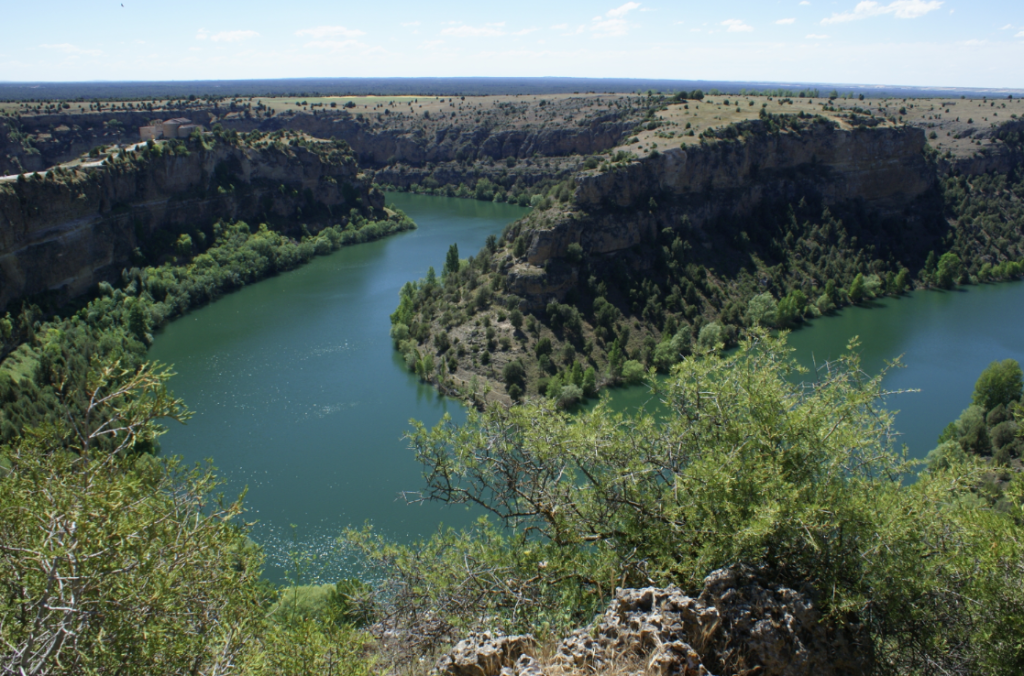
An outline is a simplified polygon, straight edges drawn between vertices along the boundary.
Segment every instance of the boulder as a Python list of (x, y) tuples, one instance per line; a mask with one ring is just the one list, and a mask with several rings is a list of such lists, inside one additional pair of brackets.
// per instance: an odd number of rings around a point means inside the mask
[(871, 652), (856, 625), (833, 625), (822, 618), (808, 594), (769, 580), (761, 572), (740, 565), (711, 572), (700, 595), (694, 598), (673, 587), (617, 590), (610, 606), (595, 626), (579, 630), (563, 641), (558, 650), (558, 661), (570, 668), (596, 668), (624, 657), (648, 658), (649, 672), (663, 676), (701, 676), (713, 674), (757, 674), (761, 676), (852, 676), (870, 671)]
[(535, 642), (531, 635), (506, 636), (499, 633), (484, 632), (470, 634), (467, 638), (459, 642), (452, 651), (438, 662), (436, 671), (441, 676), (544, 676), (533, 660), (525, 654), (534, 648)]

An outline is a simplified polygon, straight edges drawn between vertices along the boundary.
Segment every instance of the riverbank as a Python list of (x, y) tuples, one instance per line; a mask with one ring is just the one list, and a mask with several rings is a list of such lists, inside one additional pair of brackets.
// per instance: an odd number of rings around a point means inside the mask
[(404, 368), (388, 341), (389, 316), (402, 285), (412, 276), (424, 275), (430, 266), (441, 269), (451, 243), (471, 252), (527, 211), (523, 208), (478, 201), (388, 193), (385, 199), (415, 220), (418, 229), (318, 258), (296, 270), (242, 289), (173, 323), (157, 334), (148, 358), (173, 364), (177, 374), (170, 385), (197, 413), (187, 426), (172, 425), (161, 441), (165, 455), (181, 454), (189, 464), (212, 457), (226, 481), (225, 492), (233, 496), (248, 487), (246, 501), (257, 523), (253, 536), (268, 552), (267, 577), (282, 581), (292, 550), (316, 552), (321, 561), (312, 566), (312, 577), (332, 581), (343, 578), (348, 561), (334, 552), (339, 529), (372, 521), (382, 532), (404, 542), (428, 535), (442, 524), (463, 525), (474, 517), (466, 512), (432, 505), (407, 505), (402, 492), (420, 490), (420, 467), (411, 457), (403, 437), (411, 418), (435, 422), (448, 413), (456, 422), (464, 420), (466, 410), (458, 400), (445, 398)]
[[(942, 430), (968, 405), (975, 380), (990, 362), (1010, 358), (1024, 362), (1024, 317), (1007, 309), (1024, 305), (1024, 281), (961, 287), (956, 290), (917, 290), (902, 296), (879, 299), (867, 304), (846, 307), (831, 315), (815, 319), (790, 332), (788, 342), (797, 361), (809, 372), (800, 378), (813, 379), (816, 371), (841, 354), (853, 338), (860, 340), (858, 350), (866, 374), (875, 374), (898, 357), (903, 367), (889, 371), (883, 383), (886, 390), (904, 392), (887, 398), (887, 406), (896, 412), (895, 426), (912, 459), (921, 460), (935, 447)], [(658, 399), (646, 385), (607, 390), (612, 409), (626, 413), (657, 405)]]
[(177, 257), (159, 266), (125, 269), (118, 289), (103, 281), (98, 286), (97, 296), (73, 313), (47, 319), (37, 305), (24, 304), (18, 317), (8, 314), (0, 321), (6, 356), (0, 367), (0, 438), (6, 442), (17, 438), (24, 429), (48, 422), (53, 412), (65, 407), (82, 407), (91, 396), (85, 392), (98, 364), (117, 362), (128, 374), (146, 359), (146, 349), (153, 341), (153, 333), (172, 320), (244, 286), (296, 267), (348, 245), (374, 240), (416, 227), (401, 211), (387, 209), (387, 220), (370, 221), (355, 213), (347, 227), (333, 226), (296, 241), (262, 224), (256, 229), (243, 222), (213, 224), (213, 243), (195, 242), (185, 234), (176, 241)]

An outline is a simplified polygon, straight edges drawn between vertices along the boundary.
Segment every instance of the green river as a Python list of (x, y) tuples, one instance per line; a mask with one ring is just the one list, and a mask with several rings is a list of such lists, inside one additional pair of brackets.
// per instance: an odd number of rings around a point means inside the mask
[[(342, 249), (296, 270), (242, 289), (169, 325), (157, 338), (149, 357), (175, 366), (172, 388), (197, 414), (184, 426), (173, 424), (162, 442), (164, 454), (179, 454), (191, 463), (211, 458), (227, 482), (224, 493), (231, 498), (247, 487), (246, 503), (257, 524), (252, 535), (268, 550), (268, 577), (279, 580), (293, 548), (318, 554), (311, 574), (331, 581), (340, 575), (346, 559), (335, 551), (334, 540), (342, 528), (372, 522), (380, 533), (404, 540), (431, 533), (439, 524), (464, 525), (472, 517), (468, 512), (430, 504), (408, 504), (400, 493), (421, 487), (420, 470), (402, 437), (412, 417), (433, 425), (447, 411), (457, 422), (466, 416), (460, 403), (439, 397), (407, 372), (388, 339), (389, 321), (403, 283), (424, 276), (431, 265), (440, 271), (449, 245), (456, 242), (463, 257), (476, 253), (490, 236), (528, 210), (503, 204), (395, 193), (387, 197), (416, 221), (419, 229), (375, 242)], [(790, 336), (799, 358), (808, 365), (838, 355), (852, 335), (860, 335), (866, 371), (875, 373), (887, 360), (902, 354), (907, 368), (892, 373), (885, 382), (890, 389), (919, 388), (922, 392), (895, 396), (889, 405), (902, 411), (896, 422), (913, 457), (921, 457), (934, 446), (937, 435), (969, 402), (974, 381), (989, 361), (1012, 357), (1024, 362), (1024, 284), (1010, 283), (950, 292), (920, 292), (819, 320)], [(649, 397), (644, 387), (614, 392), (615, 408), (636, 405)]]

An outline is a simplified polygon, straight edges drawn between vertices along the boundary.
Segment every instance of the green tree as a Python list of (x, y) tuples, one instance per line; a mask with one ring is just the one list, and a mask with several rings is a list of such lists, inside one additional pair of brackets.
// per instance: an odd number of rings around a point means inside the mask
[(867, 295), (865, 287), (864, 274), (858, 273), (852, 282), (848, 291), (848, 295), (852, 303), (859, 303), (866, 298)]
[(1007, 405), (1020, 399), (1022, 394), (1022, 370), (1018, 362), (1012, 358), (1001, 361), (993, 361), (982, 373), (976, 382), (972, 399), (973, 403), (979, 406), (987, 412), (1001, 405)]
[(190, 235), (186, 234), (180, 235), (175, 244), (175, 250), (178, 256), (185, 258), (191, 256), (193, 248), (193, 243)]
[(520, 392), (525, 391), (526, 385), (526, 372), (521, 361), (517, 359), (510, 362), (505, 365), (502, 372), (502, 376), (505, 382), (507, 387), (517, 386)]
[(69, 417), (39, 429), (1, 450), (8, 468), (0, 473), (0, 592), (0, 669), (5, 673), (179, 673), (187, 668), (213, 671), (227, 668), (243, 651), (245, 638), (263, 621), (258, 606), (259, 552), (247, 546), (238, 519), (241, 504), (222, 505), (212, 494), (218, 482), (208, 469), (187, 470), (177, 462), (140, 455), (161, 432), (157, 419), (187, 419), (188, 410), (165, 389), (169, 371), (146, 366), (134, 373), (110, 363), (95, 368), (89, 379), (86, 409), (77, 417), (68, 402), (62, 402)]
[[(881, 673), (960, 673), (971, 663), (984, 673), (1013, 674), (1024, 665), (1024, 647), (1014, 638), (1024, 626), (1024, 593), (1017, 567), (1024, 553), (1024, 533), (1015, 518), (979, 507), (971, 497), (981, 470), (950, 453), (946, 469), (930, 471), (911, 484), (904, 481), (910, 468), (892, 445), (893, 415), (881, 407), (882, 375), (866, 379), (853, 348), (810, 384), (794, 381), (798, 370), (782, 340), (757, 330), (735, 353), (684, 360), (667, 381), (654, 384), (668, 414), (614, 415), (604, 404), (573, 418), (559, 413), (549, 401), (527, 402), (510, 410), (495, 406), (471, 415), (461, 429), (447, 420), (431, 430), (418, 424), (411, 438), (419, 460), (426, 465), (427, 497), (454, 504), (473, 503), (489, 511), (500, 524), (483, 523), (467, 533), (441, 535), (418, 550), (415, 560), (393, 549), (387, 563), (408, 589), (414, 579), (435, 581), (428, 595), (412, 594), (401, 602), (417, 614), (445, 612), (430, 599), (444, 599), (467, 624), (501, 615), (506, 626), (520, 630), (542, 621), (569, 624), (590, 618), (601, 591), (621, 586), (674, 583), (693, 589), (714, 568), (745, 561), (777, 579), (814, 588), (826, 623), (856, 620), (872, 639), (870, 650)], [(472, 600), (466, 594), (489, 580), (493, 570), (500, 570), (502, 584)]]
[(902, 267), (897, 274), (894, 281), (894, 293), (901, 294), (906, 291), (910, 284), (909, 273), (910, 275), (908, 268)]
[(752, 326), (765, 326), (770, 327), (775, 326), (777, 318), (778, 304), (770, 292), (764, 292), (751, 298), (748, 304), (747, 313), (747, 317), (748, 323)]
[(514, 308), (509, 314), (509, 318), (510, 322), (514, 329), (518, 332), (522, 328), (523, 322), (523, 317), (522, 313), (518, 308)]
[(705, 350), (710, 350), (715, 349), (724, 345), (725, 337), (725, 332), (723, 327), (718, 322), (712, 322), (702, 327), (698, 336), (698, 345)]
[(937, 285), (943, 288), (951, 288), (956, 285), (957, 281), (962, 273), (962, 265), (960, 259), (955, 253), (947, 252), (941, 256), (937, 267), (936, 280)]
[(777, 317), (776, 321), (777, 325), (784, 328), (791, 326), (795, 323), (801, 321), (807, 306), (808, 300), (805, 294), (800, 289), (796, 289), (789, 293), (786, 297), (779, 301), (777, 309)]
[(622, 367), (622, 377), (625, 382), (630, 385), (636, 385), (641, 383), (646, 374), (643, 364), (635, 360), (626, 360)]
[(129, 298), (128, 319), (128, 329), (135, 338), (141, 342), (148, 345), (151, 341), (151, 337), (149, 333), (151, 327), (149, 314), (143, 300), (139, 298)]
[(460, 269), (460, 264), (459, 253), (457, 243), (453, 243), (448, 250), (442, 276), (447, 277), (450, 275), (458, 273)]

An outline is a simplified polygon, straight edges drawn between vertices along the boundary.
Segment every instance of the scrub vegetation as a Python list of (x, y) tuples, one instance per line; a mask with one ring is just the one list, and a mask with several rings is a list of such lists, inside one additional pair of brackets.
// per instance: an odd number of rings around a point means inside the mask
[[(527, 256), (525, 230), (568, 210), (574, 197), (570, 172), (534, 180), (420, 183), (417, 190), (534, 205), (536, 210), (466, 260), (453, 244), (442, 269), (403, 287), (390, 335), (411, 371), (478, 406), (463, 426), (415, 424), (407, 439), (426, 472), (419, 499), (477, 508), (487, 514), (473, 526), (402, 546), (367, 529), (347, 531), (344, 542), (361, 554), (367, 579), (303, 585), (299, 552), (291, 586), (277, 589), (262, 579), (263, 554), (252, 540), (242, 500), (224, 502), (216, 472), (159, 455), (162, 424), (189, 419), (190, 411), (168, 391), (170, 369), (144, 360), (153, 332), (175, 317), (231, 291), (342, 247), (416, 227), (396, 209), (377, 221), (355, 211), (342, 224), (292, 239), (265, 225), (225, 222), (154, 244), (159, 264), (126, 268), (118, 286), (104, 283), (78, 307), (53, 316), (28, 302), (0, 319), (4, 359), (0, 371), (0, 672), (9, 674), (362, 674), (426, 672), (432, 657), (473, 629), (529, 632), (548, 643), (589, 622), (618, 586), (675, 585), (692, 591), (716, 568), (742, 563), (810, 595), (828, 627), (855, 627), (876, 674), (1017, 674), (1024, 670), (1024, 488), (1020, 366), (996, 362), (980, 376), (971, 406), (946, 429), (926, 464), (910, 462), (898, 444), (881, 375), (863, 373), (854, 343), (843, 357), (797, 379), (785, 330), (842, 306), (905, 291), (1020, 278), (1024, 259), (1024, 178), (1019, 175), (945, 176), (940, 187), (949, 233), (934, 249), (895, 236), (878, 245), (888, 224), (807, 201), (768, 206), (743, 231), (695, 248), (686, 222), (608, 263), (571, 244), (566, 259), (579, 267), (579, 283), (566, 298), (528, 312), (506, 285), (506, 269)], [(685, 145), (719, 138), (718, 130), (696, 129), (688, 105), (727, 126), (737, 114), (797, 126), (820, 113), (849, 125), (902, 124), (910, 113), (814, 93), (690, 93), (671, 99), (647, 94), (641, 120), (621, 148), (577, 160), (585, 170), (606, 169), (658, 151), (656, 138)], [(663, 403), (658, 413), (614, 414), (604, 402), (575, 416), (568, 411), (606, 385), (646, 383)], [(526, 109), (434, 96), (438, 114), (548, 123), (554, 104)], [(416, 97), (340, 102), (366, 108), (366, 124), (385, 126), (401, 115), (425, 120)], [(258, 143), (311, 143), (306, 135), (277, 132), (242, 136), (219, 128), (216, 137)], [(189, 151), (177, 141), (110, 155), (111, 161), (141, 162), (155, 154)], [(275, 118), (272, 106), (231, 99), (237, 119)], [(332, 100), (295, 100), (288, 114), (327, 112)], [(182, 99), (163, 110), (194, 111), (203, 101)], [(628, 255), (651, 262), (642, 275), (624, 263)], [(76, 181), (73, 170), (58, 170), (45, 180)], [(116, 104), (81, 101), (98, 113)], [(805, 106), (808, 114), (782, 115), (788, 106)], [(749, 105), (759, 95), (775, 107)], [(23, 151), (33, 141), (11, 137)]]
[(928, 466), (934, 469), (941, 469), (970, 458), (979, 461), (986, 467), (980, 496), (999, 511), (1011, 513), (1015, 510), (1012, 495), (1008, 494), (1024, 467), (1024, 438), (1020, 425), (1022, 406), (1022, 373), (1020, 365), (1014, 359), (993, 362), (979, 377), (972, 398), (972, 404), (962, 412), (959, 418), (948, 425), (938, 439), (938, 446), (928, 454)]
[(928, 244), (894, 222), (854, 210), (836, 211), (802, 199), (796, 204), (767, 204), (734, 236), (722, 231), (704, 234), (691, 231), (687, 223), (661, 232), (654, 243), (642, 243), (612, 259), (586, 256), (578, 244), (570, 245), (566, 259), (578, 267), (577, 282), (561, 302), (552, 300), (542, 310), (520, 311), (521, 298), (507, 290), (508, 269), (526, 255), (526, 232), (546, 225), (573, 207), (568, 182), (553, 188), (531, 215), (509, 226), (501, 238), (490, 239), (483, 250), (441, 275), (405, 285), (392, 320), (392, 338), (412, 371), (446, 391), (481, 405), (489, 399), (517, 400), (525, 395), (544, 395), (570, 408), (602, 387), (638, 383), (651, 368), (663, 373), (696, 347), (733, 346), (753, 327), (792, 328), (842, 307), (920, 288), (951, 289), (960, 285), (1020, 279), (1024, 267), (1024, 179), (1017, 173), (943, 177), (941, 184), (943, 213), (935, 215), (950, 224), (946, 235), (935, 243), (937, 250), (921, 249)]
[[(914, 468), (896, 447), (881, 377), (862, 373), (853, 344), (849, 353), (798, 384), (785, 339), (757, 329), (728, 357), (706, 349), (672, 368), (668, 380), (650, 382), (665, 404), (663, 414), (616, 415), (603, 406), (573, 417), (541, 398), (511, 409), (493, 404), (459, 428), (446, 420), (432, 430), (418, 424), (408, 437), (426, 471), (423, 499), (479, 506), (490, 515), (464, 531), (444, 531), (417, 545), (395, 545), (367, 530), (350, 532), (345, 539), (363, 552), (375, 582), (273, 589), (259, 580), (261, 553), (248, 539), (240, 503), (223, 504), (214, 496), (218, 481), (207, 468), (189, 470), (150, 454), (161, 420), (187, 418), (188, 411), (166, 391), (167, 371), (157, 366), (126, 368), (99, 357), (92, 362), (78, 405), (3, 444), (0, 478), (0, 578), (3, 591), (0, 659), (8, 672), (73, 674), (120, 670), (130, 673), (340, 674), (405, 673), (473, 628), (530, 631), (546, 642), (588, 621), (616, 587), (676, 584), (692, 590), (710, 570), (740, 562), (811, 594), (827, 625), (858, 626), (876, 674), (1018, 673), (1024, 664), (1024, 588), (1021, 583), (1023, 482), (1016, 472), (1004, 487), (1002, 509), (985, 498), (985, 464), (967, 455), (949, 455), (910, 483), (904, 480)], [(1004, 370), (979, 385), (979, 397), (1004, 398), (1020, 377)]]

